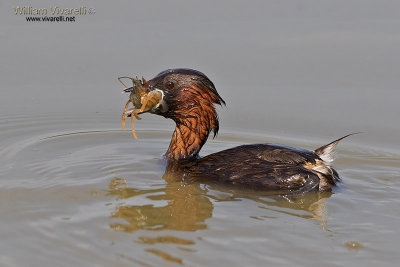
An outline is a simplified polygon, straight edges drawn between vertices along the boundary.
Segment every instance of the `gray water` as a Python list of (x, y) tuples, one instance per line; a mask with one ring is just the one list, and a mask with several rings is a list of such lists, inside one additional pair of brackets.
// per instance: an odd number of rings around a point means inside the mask
[[(397, 266), (399, 257), (400, 129), (399, 123), (400, 3), (393, 1), (221, 1), (184, 2), (172, 1), (115, 1), (111, 3), (72, 1), (67, 2), (39, 1), (22, 3), (37, 8), (63, 7), (72, 8), (83, 6), (95, 8), (96, 14), (76, 16), (76, 22), (26, 22), (24, 15), (15, 15), (12, 1), (0, 1), (0, 215), (0, 265), (5, 266), (114, 266), (207, 265), (258, 266), (262, 265), (335, 266)], [(207, 142), (200, 154), (205, 155), (240, 144), (273, 142), (313, 149), (351, 132), (363, 132), (342, 141), (338, 147), (335, 165), (344, 182), (331, 194), (309, 194), (293, 199), (210, 184), (174, 182), (163, 178), (165, 165), (160, 159), (168, 146), (173, 127), (173, 122), (147, 113), (135, 124), (139, 140), (133, 139), (130, 132), (120, 130), (120, 116), (128, 95), (123, 95), (116, 77), (141, 75), (149, 79), (165, 68), (190, 67), (204, 72), (215, 84), (228, 106), (218, 109), (221, 123), (218, 138)]]

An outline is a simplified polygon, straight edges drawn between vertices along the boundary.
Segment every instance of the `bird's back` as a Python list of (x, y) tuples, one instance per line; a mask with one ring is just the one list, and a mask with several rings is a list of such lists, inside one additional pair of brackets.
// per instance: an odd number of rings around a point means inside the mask
[(329, 188), (337, 182), (339, 178), (336, 171), (321, 159), (315, 152), (299, 148), (291, 147), (275, 144), (254, 144), (239, 146), (206, 156), (193, 162), (185, 167), (185, 172), (189, 177), (199, 179), (201, 178), (236, 185), (240, 185), (257, 189), (280, 191), (311, 191), (315, 189), (324, 190)]

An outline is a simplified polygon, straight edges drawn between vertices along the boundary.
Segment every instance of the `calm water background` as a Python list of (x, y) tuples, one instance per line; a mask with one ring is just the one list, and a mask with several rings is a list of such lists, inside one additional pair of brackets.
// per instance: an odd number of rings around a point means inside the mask
[[(108, 3), (89, 1), (0, 1), (0, 215), (0, 266), (44, 265), (49, 266), (100, 266), (221, 265), (242, 266), (247, 265), (356, 266), (367, 265), (396, 266), (399, 260), (400, 128), (399, 120), (400, 20), (400, 3), (395, 1), (221, 1), (216, 3), (212, 1), (115, 1)], [(275, 142), (312, 149), (348, 133), (362, 131), (339, 144), (336, 166), (344, 182), (333, 194), (311, 194), (295, 199), (271, 196), (208, 184), (186, 184), (162, 179), (165, 165), (159, 160), (168, 146), (173, 127), (172, 122), (152, 115), (144, 115), (142, 121), (136, 123), (139, 139), (135, 141), (128, 131), (121, 131), (119, 119), (127, 96), (120, 94), (121, 87), (115, 78), (124, 75), (152, 77), (162, 70), (177, 67), (190, 67), (206, 73), (227, 103), (227, 107), (219, 109), (221, 128), (218, 138), (209, 141), (202, 151), (203, 155), (244, 143)], [(67, 23), (26, 22), (24, 15), (15, 15), (13, 9), (17, 4), (41, 8), (55, 7), (72, 8), (83, 6), (95, 8), (95, 15), (76, 16), (76, 22)]]

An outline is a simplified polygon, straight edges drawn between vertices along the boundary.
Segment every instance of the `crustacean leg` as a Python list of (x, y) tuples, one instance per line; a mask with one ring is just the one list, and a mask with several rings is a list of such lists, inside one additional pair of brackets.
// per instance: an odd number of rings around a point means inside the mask
[(138, 116), (139, 110), (135, 109), (129, 109), (127, 108), (130, 102), (129, 100), (126, 105), (123, 113), (121, 119), (122, 125), (122, 129), (125, 130), (125, 121), (127, 116), (131, 115), (131, 121), (132, 133), (135, 138), (136, 139), (137, 139), (137, 135), (135, 134), (134, 123), (134, 117), (139, 120), (141, 120), (142, 119)]
[(129, 103), (132, 101), (128, 100), (124, 108), (124, 111), (123, 111), (121, 119), (122, 129), (125, 130), (125, 122), (127, 115), (127, 113), (126, 115), (128, 109)]

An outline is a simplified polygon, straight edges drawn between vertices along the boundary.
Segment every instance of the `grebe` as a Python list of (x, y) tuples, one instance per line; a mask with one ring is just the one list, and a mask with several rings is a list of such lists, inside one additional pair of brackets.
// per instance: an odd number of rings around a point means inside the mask
[[(302, 192), (315, 190), (320, 191), (327, 191), (340, 181), (339, 174), (329, 165), (333, 161), (332, 148), (349, 134), (313, 151), (271, 143), (244, 145), (225, 150), (200, 158), (198, 154), (212, 131), (215, 138), (219, 128), (219, 119), (214, 105), (225, 105), (225, 102), (218, 93), (213, 83), (206, 75), (196, 70), (178, 68), (180, 69), (169, 69), (160, 73), (155, 77), (147, 82), (143, 79), (148, 89), (158, 93), (158, 104), (154, 103), (148, 108), (142, 108), (133, 112), (124, 113), (123, 117), (148, 112), (173, 120), (176, 124), (169, 147), (165, 155), (168, 164), (166, 168), (185, 177), (193, 179), (207, 178), (213, 181), (245, 186), (256, 189), (279, 191)], [(133, 88), (125, 88), (125, 92), (132, 92)], [(129, 103), (128, 101), (125, 112)]]

